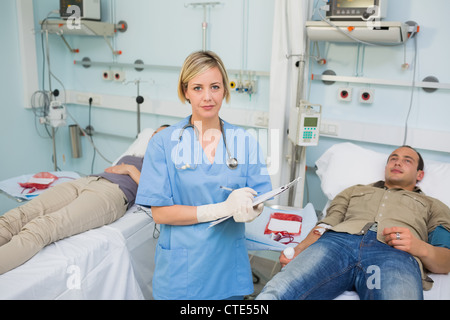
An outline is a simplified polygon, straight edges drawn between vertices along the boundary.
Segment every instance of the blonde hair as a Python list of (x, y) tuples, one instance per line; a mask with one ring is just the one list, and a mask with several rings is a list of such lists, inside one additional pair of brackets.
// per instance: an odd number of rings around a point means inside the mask
[(224, 97), (227, 103), (229, 102), (230, 98), (229, 79), (224, 65), (222, 61), (218, 55), (211, 51), (198, 51), (190, 54), (185, 60), (183, 65), (179, 76), (178, 87), (178, 96), (182, 103), (186, 103), (187, 100), (185, 96), (185, 92), (187, 89), (189, 81), (206, 71), (212, 68), (217, 67), (221, 73), (223, 81), (224, 89)]

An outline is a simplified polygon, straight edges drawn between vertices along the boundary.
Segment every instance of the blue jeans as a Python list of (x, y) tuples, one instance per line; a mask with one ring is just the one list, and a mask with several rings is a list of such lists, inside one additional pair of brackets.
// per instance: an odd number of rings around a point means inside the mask
[(376, 299), (382, 300), (405, 299), (423, 299), (423, 292), (420, 269), (416, 260), (408, 253), (391, 247), (381, 242), (376, 239), (376, 232), (370, 231), (364, 236), (328, 231), (319, 240), (302, 252), (269, 281), (257, 298), (259, 300), (279, 299), (283, 300), (306, 299), (314, 300), (327, 299), (333, 299), (346, 291), (356, 290), (362, 300)]

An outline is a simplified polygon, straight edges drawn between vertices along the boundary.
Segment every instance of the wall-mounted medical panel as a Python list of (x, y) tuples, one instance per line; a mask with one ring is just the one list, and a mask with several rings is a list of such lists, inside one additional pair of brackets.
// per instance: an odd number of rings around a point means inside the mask
[[(100, 94), (89, 92), (84, 92), (71, 90), (67, 90), (65, 99), (67, 104), (71, 104), (88, 106), (89, 97), (93, 98), (92, 105), (100, 108), (133, 112), (136, 112), (136, 97), (132, 96), (128, 96), (108, 94)], [(268, 112), (262, 111), (241, 109), (225, 107), (221, 109), (221, 116), (234, 124), (245, 127), (260, 128), (267, 128), (269, 119)], [(176, 101), (153, 99), (146, 95), (140, 109), (143, 114), (150, 114), (178, 118), (182, 118), (187, 116), (191, 113), (190, 109)]]
[(42, 27), (42, 31), (47, 31), (52, 34), (65, 35), (97, 36), (115, 36), (116, 25), (109, 23), (95, 21), (81, 20), (46, 20), (40, 22)]
[(397, 22), (342, 22), (337, 21), (330, 24), (324, 21), (309, 21), (306, 23), (307, 35), (311, 41), (345, 42), (358, 42), (354, 39), (370, 43), (388, 43), (395, 44), (405, 42), (408, 38), (408, 25), (403, 23)]
[(90, 36), (95, 36), (102, 37), (106, 42), (114, 55), (121, 55), (123, 51), (114, 49), (112, 44), (107, 40), (115, 35), (117, 31), (125, 32), (128, 29), (127, 22), (121, 21), (117, 24), (77, 19), (59, 20), (51, 20), (47, 19), (40, 22), (41, 32), (46, 33), (59, 35), (68, 48), (71, 53), (78, 53), (80, 49), (75, 49), (71, 47), (65, 38), (65, 35)]
[[(394, 146), (405, 144), (403, 140), (405, 130), (404, 127), (391, 125), (340, 119), (326, 116), (328, 117), (322, 119), (320, 135), (345, 140), (364, 142)], [(411, 145), (419, 149), (436, 151), (441, 152), (450, 152), (450, 145), (447, 143), (450, 138), (450, 133), (438, 130), (417, 128), (410, 128), (408, 135), (408, 139), (406, 144)]]

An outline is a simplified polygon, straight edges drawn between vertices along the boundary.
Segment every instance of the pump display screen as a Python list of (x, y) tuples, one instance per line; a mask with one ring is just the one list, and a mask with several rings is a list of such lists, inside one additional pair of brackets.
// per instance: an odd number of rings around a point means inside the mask
[(304, 127), (317, 127), (318, 123), (318, 118), (316, 117), (305, 117), (304, 122)]
[(372, 0), (337, 0), (337, 4), (336, 7), (339, 8), (367, 8), (372, 6), (376, 3)]

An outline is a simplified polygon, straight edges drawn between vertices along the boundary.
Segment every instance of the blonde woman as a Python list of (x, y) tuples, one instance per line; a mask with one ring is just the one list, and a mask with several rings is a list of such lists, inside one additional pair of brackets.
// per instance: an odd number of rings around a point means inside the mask
[[(161, 232), (155, 256), (155, 271), (153, 279), (153, 293), (155, 299), (219, 299), (240, 298), (253, 292), (252, 274), (245, 243), (245, 222), (255, 219), (263, 210), (262, 204), (253, 207), (252, 200), (256, 194), (271, 190), (271, 182), (257, 142), (254, 138), (241, 129), (221, 119), (218, 115), (224, 100), (229, 101), (228, 77), (222, 61), (214, 52), (200, 51), (189, 55), (183, 65), (179, 79), (178, 94), (181, 101), (191, 105), (192, 114), (152, 139), (146, 152), (136, 203), (150, 207), (156, 223), (161, 224)], [(210, 228), (210, 222), (221, 218), (232, 217)]]

